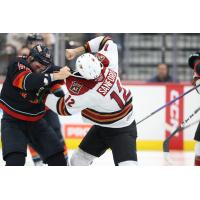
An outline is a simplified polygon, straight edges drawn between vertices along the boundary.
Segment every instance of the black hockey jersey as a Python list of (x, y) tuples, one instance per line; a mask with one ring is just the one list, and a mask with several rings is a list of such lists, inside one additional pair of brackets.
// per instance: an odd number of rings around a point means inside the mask
[(3, 84), (0, 97), (0, 108), (5, 112), (15, 118), (27, 121), (36, 121), (40, 119), (44, 116), (45, 112), (45, 105), (38, 101), (38, 93), (47, 88), (51, 81), (50, 74), (42, 74), (32, 72), (30, 66), (27, 62), (26, 57), (17, 57), (14, 61), (9, 64), (7, 73), (6, 78)]

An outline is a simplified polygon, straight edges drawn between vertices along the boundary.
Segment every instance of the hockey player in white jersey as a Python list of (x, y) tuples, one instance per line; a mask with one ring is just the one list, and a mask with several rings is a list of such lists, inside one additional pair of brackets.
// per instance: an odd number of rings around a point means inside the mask
[(76, 61), (76, 69), (72, 76), (71, 76), (66, 79), (65, 95), (63, 98), (59, 98), (50, 93), (46, 100), (46, 105), (51, 109), (60, 115), (71, 115), (80, 112), (85, 122), (94, 124), (82, 141), (78, 148), (72, 156), (70, 161), (72, 165), (90, 165), (96, 157), (100, 157), (109, 147), (112, 150), (114, 162), (116, 166), (135, 165), (137, 164), (136, 142), (137, 134), (136, 124), (134, 118), (132, 99), (132, 95), (130, 90), (123, 87), (118, 76), (118, 54), (117, 45), (108, 37), (101, 36), (87, 42), (85, 45), (74, 49), (66, 49), (66, 58), (70, 60), (78, 56), (79, 56)]

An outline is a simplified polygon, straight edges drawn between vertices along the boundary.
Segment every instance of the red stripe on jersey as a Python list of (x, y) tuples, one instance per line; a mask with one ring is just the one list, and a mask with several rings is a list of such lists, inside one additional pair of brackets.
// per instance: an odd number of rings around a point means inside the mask
[(100, 53), (96, 53), (95, 55), (99, 61), (103, 64), (104, 67), (108, 67), (109, 63), (110, 63), (107, 57), (104, 55)]
[(45, 113), (35, 116), (28, 116), (21, 114), (18, 113), (11, 110), (3, 104), (1, 102), (0, 104), (0, 108), (8, 114), (15, 118), (26, 121), (30, 121), (34, 122), (39, 120), (44, 117)]
[(57, 103), (57, 111), (59, 115), (66, 116), (70, 115), (70, 114), (67, 110), (65, 104), (64, 97), (63, 97), (59, 99)]
[(52, 94), (53, 93), (57, 90), (61, 88), (61, 85), (60, 84), (56, 84), (52, 86), (50, 90), (51, 90)]
[(109, 44), (106, 44), (104, 48), (104, 51), (107, 51)]
[(13, 83), (12, 83), (14, 87), (19, 87), (17, 88), (23, 89), (23, 83), (25, 77), (27, 77), (25, 76), (31, 72), (29, 71), (24, 71), (22, 72), (16, 76), (16, 77), (13, 81)]
[(85, 47), (86, 52), (91, 53), (91, 49), (89, 43), (90, 42), (87, 42), (84, 47)]
[(86, 109), (82, 111), (82, 115), (87, 118), (93, 121), (102, 123), (104, 122), (108, 122), (113, 123), (111, 122), (117, 121), (123, 118), (132, 110), (133, 106), (131, 102), (129, 104), (124, 107), (125, 108), (120, 111), (121, 112), (109, 113), (100, 113), (90, 109)]

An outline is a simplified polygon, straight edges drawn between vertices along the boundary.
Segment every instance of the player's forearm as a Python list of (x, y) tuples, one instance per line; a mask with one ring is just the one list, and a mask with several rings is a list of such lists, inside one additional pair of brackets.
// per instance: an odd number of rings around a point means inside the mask
[[(24, 77), (23, 84), (23, 89), (21, 86), (20, 90), (21, 89), (27, 90), (27, 91), (40, 89), (40, 88), (45, 86), (49, 86), (52, 82), (60, 80), (64, 80), (71, 75), (70, 70), (68, 67), (64, 67), (60, 69), (60, 71), (49, 74), (47, 72), (46, 74), (30, 73), (26, 76)], [(18, 87), (17, 86), (16, 83), (14, 86)]]
[(21, 79), (23, 84), (19, 84), (21, 83), (17, 80), (14, 80), (13, 82), (13, 86), (14, 86), (27, 91), (37, 90), (41, 88), (42, 87), (49, 85), (51, 82), (51, 78), (49, 74), (42, 74), (34, 73), (30, 73), (28, 74)]
[(100, 37), (97, 37), (89, 41), (85, 44), (82, 46), (78, 47), (74, 49), (66, 49), (66, 57), (68, 60), (72, 60), (77, 57), (85, 53), (95, 53), (101, 50), (104, 46), (107, 41), (111, 39), (108, 37), (102, 36), (98, 36)]
[(50, 73), (51, 79), (51, 81), (63, 80), (70, 76), (71, 75), (70, 68), (69, 68), (66, 66), (62, 68), (61, 67), (60, 71), (52, 73), (51, 75)]
[(66, 75), (62, 73), (43, 74), (32, 73), (25, 77), (23, 83), (24, 81), (23, 87), (19, 89), (23, 89), (27, 91), (37, 90), (41, 88), (42, 87), (48, 86), (53, 82), (58, 80), (62, 80), (65, 79)]
[(85, 53), (85, 49), (84, 46), (79, 46), (81, 47), (78, 47), (74, 49), (75, 51), (76, 56), (77, 56), (81, 55)]
[(86, 52), (90, 52), (95, 53), (99, 51), (104, 47), (105, 43), (109, 40), (111, 40), (111, 38), (107, 36), (101, 36), (97, 37), (89, 41), (84, 45)]

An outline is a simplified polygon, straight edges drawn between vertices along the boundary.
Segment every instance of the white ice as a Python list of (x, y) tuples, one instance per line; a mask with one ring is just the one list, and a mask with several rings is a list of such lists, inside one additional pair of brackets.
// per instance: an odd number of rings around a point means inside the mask
[[(194, 152), (171, 151), (171, 152), (166, 155), (164, 155), (164, 153), (160, 151), (139, 151), (138, 154), (138, 165), (141, 166), (192, 166), (194, 162)], [(111, 151), (108, 150), (104, 155), (97, 159), (93, 162), (92, 166), (114, 166), (112, 155)], [(28, 166), (32, 166), (33, 164), (30, 154), (28, 152), (28, 155), (26, 161), (26, 165)], [(5, 162), (3, 160), (1, 154), (0, 156), (0, 166), (4, 166)], [(74, 150), (70, 150), (69, 153), (69, 158), (72, 154)]]

